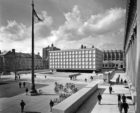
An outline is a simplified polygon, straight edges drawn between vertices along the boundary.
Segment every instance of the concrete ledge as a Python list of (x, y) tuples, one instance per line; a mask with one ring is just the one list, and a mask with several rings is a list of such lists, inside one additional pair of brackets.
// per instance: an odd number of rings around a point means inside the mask
[(86, 99), (98, 89), (98, 82), (100, 81), (96, 82), (95, 81), (91, 83), (85, 87), (74, 94), (66, 99), (60, 103), (54, 106), (52, 110), (52, 113), (74, 113), (81, 105), (82, 104), (83, 104)]

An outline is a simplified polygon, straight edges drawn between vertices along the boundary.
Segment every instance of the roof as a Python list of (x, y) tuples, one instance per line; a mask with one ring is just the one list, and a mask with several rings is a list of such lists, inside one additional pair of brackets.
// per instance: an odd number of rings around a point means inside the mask
[(2, 56), (6, 55), (9, 51), (5, 51), (1, 53), (0, 56)]
[[(15, 55), (16, 53), (16, 57), (22, 57), (27, 58), (31, 58), (33, 56), (31, 54), (27, 53), (16, 52)], [(9, 54), (13, 52), (10, 51), (5, 51), (1, 53), (0, 56), (4, 56)], [(37, 55), (34, 56), (34, 58), (41, 59), (43, 58), (41, 56), (37, 54)]]
[[(33, 56), (31, 54), (27, 53), (23, 53), (19, 52), (21, 53), (16, 52), (16, 57), (22, 57), (31, 58)], [(42, 59), (43, 58), (39, 55), (35, 55), (34, 58)]]

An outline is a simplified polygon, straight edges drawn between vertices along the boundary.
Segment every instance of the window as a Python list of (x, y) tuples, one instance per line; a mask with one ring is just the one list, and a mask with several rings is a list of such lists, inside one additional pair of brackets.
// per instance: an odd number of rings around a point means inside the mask
[(85, 58), (85, 61), (88, 61), (88, 58)]
[(89, 53), (91, 53), (91, 50), (89, 50)]

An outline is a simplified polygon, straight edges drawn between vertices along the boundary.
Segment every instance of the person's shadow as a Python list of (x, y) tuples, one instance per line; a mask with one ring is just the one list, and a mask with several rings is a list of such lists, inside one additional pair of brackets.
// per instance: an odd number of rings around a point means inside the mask
[(25, 111), (22, 113), (40, 113), (42, 112), (30, 111)]

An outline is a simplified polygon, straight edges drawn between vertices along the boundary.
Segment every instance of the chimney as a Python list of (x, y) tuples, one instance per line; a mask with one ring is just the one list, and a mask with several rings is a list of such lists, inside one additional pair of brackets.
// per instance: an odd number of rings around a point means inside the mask
[(51, 44), (51, 47), (53, 47), (53, 44)]
[(16, 54), (15, 53), (15, 49), (12, 49), (12, 53)]
[(94, 45), (92, 45), (92, 48), (94, 48)]

